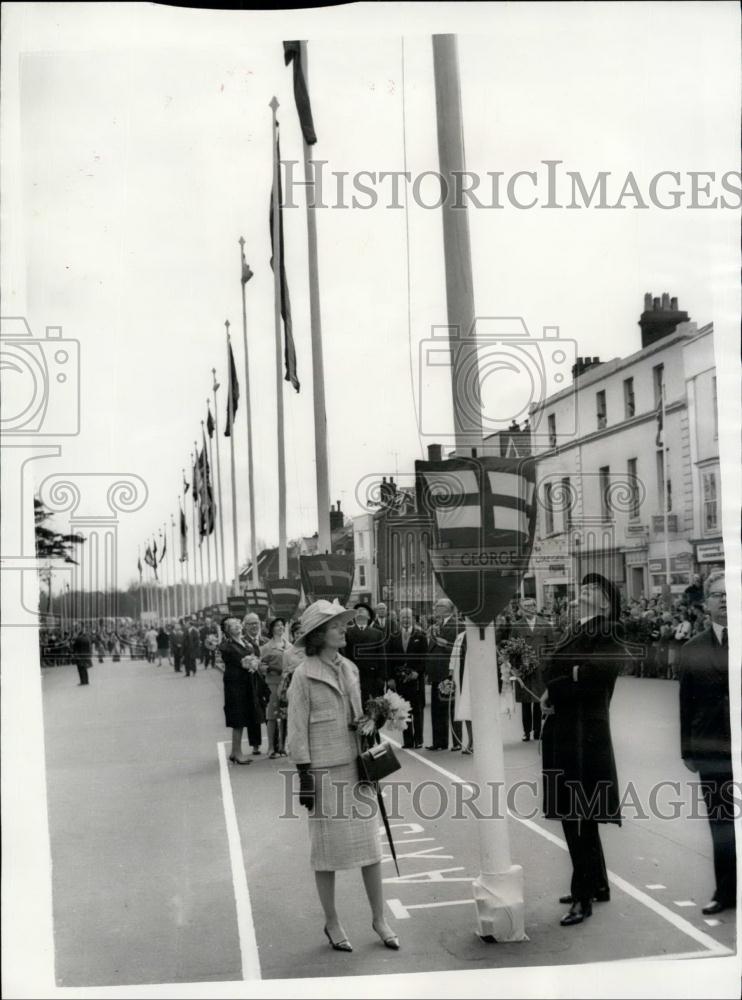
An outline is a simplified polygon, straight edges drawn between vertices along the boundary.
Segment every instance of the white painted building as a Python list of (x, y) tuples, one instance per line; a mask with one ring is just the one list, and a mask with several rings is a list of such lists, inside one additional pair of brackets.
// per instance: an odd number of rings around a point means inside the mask
[[(699, 330), (694, 322), (671, 323), (672, 333), (642, 332), (646, 346), (629, 356), (599, 363), (597, 359), (579, 359), (574, 384), (531, 407), (532, 449), (536, 457), (539, 506), (531, 569), (523, 585), (544, 606), (555, 597), (572, 593), (573, 580), (594, 569), (616, 582), (629, 597), (660, 592), (665, 579), (666, 554), (669, 558), (671, 590), (677, 594), (687, 586), (698, 560), (718, 555), (721, 536), (720, 520), (718, 443), (715, 436), (713, 326)], [(658, 409), (662, 384), (665, 392), (665, 423), (659, 438)], [(664, 304), (644, 313), (661, 326)], [(666, 519), (662, 493), (663, 478), (666, 483), (668, 509)], [(678, 317), (676, 302), (666, 315)]]
[(374, 516), (370, 513), (364, 513), (353, 517), (353, 528), (355, 571), (350, 601), (354, 602), (365, 601), (374, 606), (378, 599), (377, 571), (376, 567), (374, 545)]

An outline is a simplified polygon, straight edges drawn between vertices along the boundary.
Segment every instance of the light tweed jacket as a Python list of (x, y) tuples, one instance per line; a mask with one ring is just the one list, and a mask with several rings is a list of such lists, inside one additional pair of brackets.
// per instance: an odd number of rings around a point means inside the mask
[[(314, 769), (350, 763), (355, 757), (355, 740), (349, 738), (348, 721), (343, 697), (334, 671), (318, 657), (308, 657), (296, 667), (288, 692), (288, 719), (287, 740), (290, 757), (295, 764), (311, 764)], [(362, 715), (362, 708), (358, 668), (350, 661), (341, 656), (341, 667), (345, 687), (350, 697), (353, 720)]]

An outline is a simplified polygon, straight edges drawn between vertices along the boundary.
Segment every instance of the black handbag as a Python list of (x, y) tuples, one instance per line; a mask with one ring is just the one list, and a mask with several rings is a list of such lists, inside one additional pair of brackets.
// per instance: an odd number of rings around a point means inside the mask
[(401, 765), (393, 750), (391, 743), (384, 741), (374, 745), (359, 755), (359, 768), (361, 778), (367, 781), (375, 782), (380, 780), (400, 769)]

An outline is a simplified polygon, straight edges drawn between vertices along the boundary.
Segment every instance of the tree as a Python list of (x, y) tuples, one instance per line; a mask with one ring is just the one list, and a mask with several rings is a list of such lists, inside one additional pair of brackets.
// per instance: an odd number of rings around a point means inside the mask
[(39, 559), (48, 561), (59, 560), (77, 565), (77, 560), (72, 557), (73, 547), (85, 543), (85, 537), (79, 534), (62, 534), (44, 525), (54, 514), (47, 509), (39, 498), (34, 497), (35, 537), (36, 554)]

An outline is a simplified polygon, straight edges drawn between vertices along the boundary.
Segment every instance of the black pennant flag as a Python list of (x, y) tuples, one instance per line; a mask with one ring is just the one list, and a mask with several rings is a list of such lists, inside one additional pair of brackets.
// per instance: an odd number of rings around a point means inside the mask
[[(290, 381), (296, 391), (300, 392), (300, 384), (297, 373), (296, 355), (293, 337), (290, 301), (285, 268), (282, 199), (280, 144), (277, 136), (275, 153), (278, 163), (279, 264), (280, 272), (280, 310), (284, 325), (285, 341), (284, 345), (285, 375), (285, 380)], [(272, 270), (274, 267), (275, 250), (273, 236), (273, 198), (271, 194), (269, 217), (272, 255), (270, 263)]]
[(314, 127), (311, 106), (301, 58), (301, 45), (299, 40), (283, 41), (285, 65), (293, 62), (293, 74), (294, 94), (302, 132), (304, 140), (309, 146), (318, 142)]
[(239, 399), (239, 383), (231, 344), (230, 340), (228, 349), (229, 373), (229, 385), (227, 409), (226, 424), (224, 436), (231, 436), (234, 417), (237, 411)]

